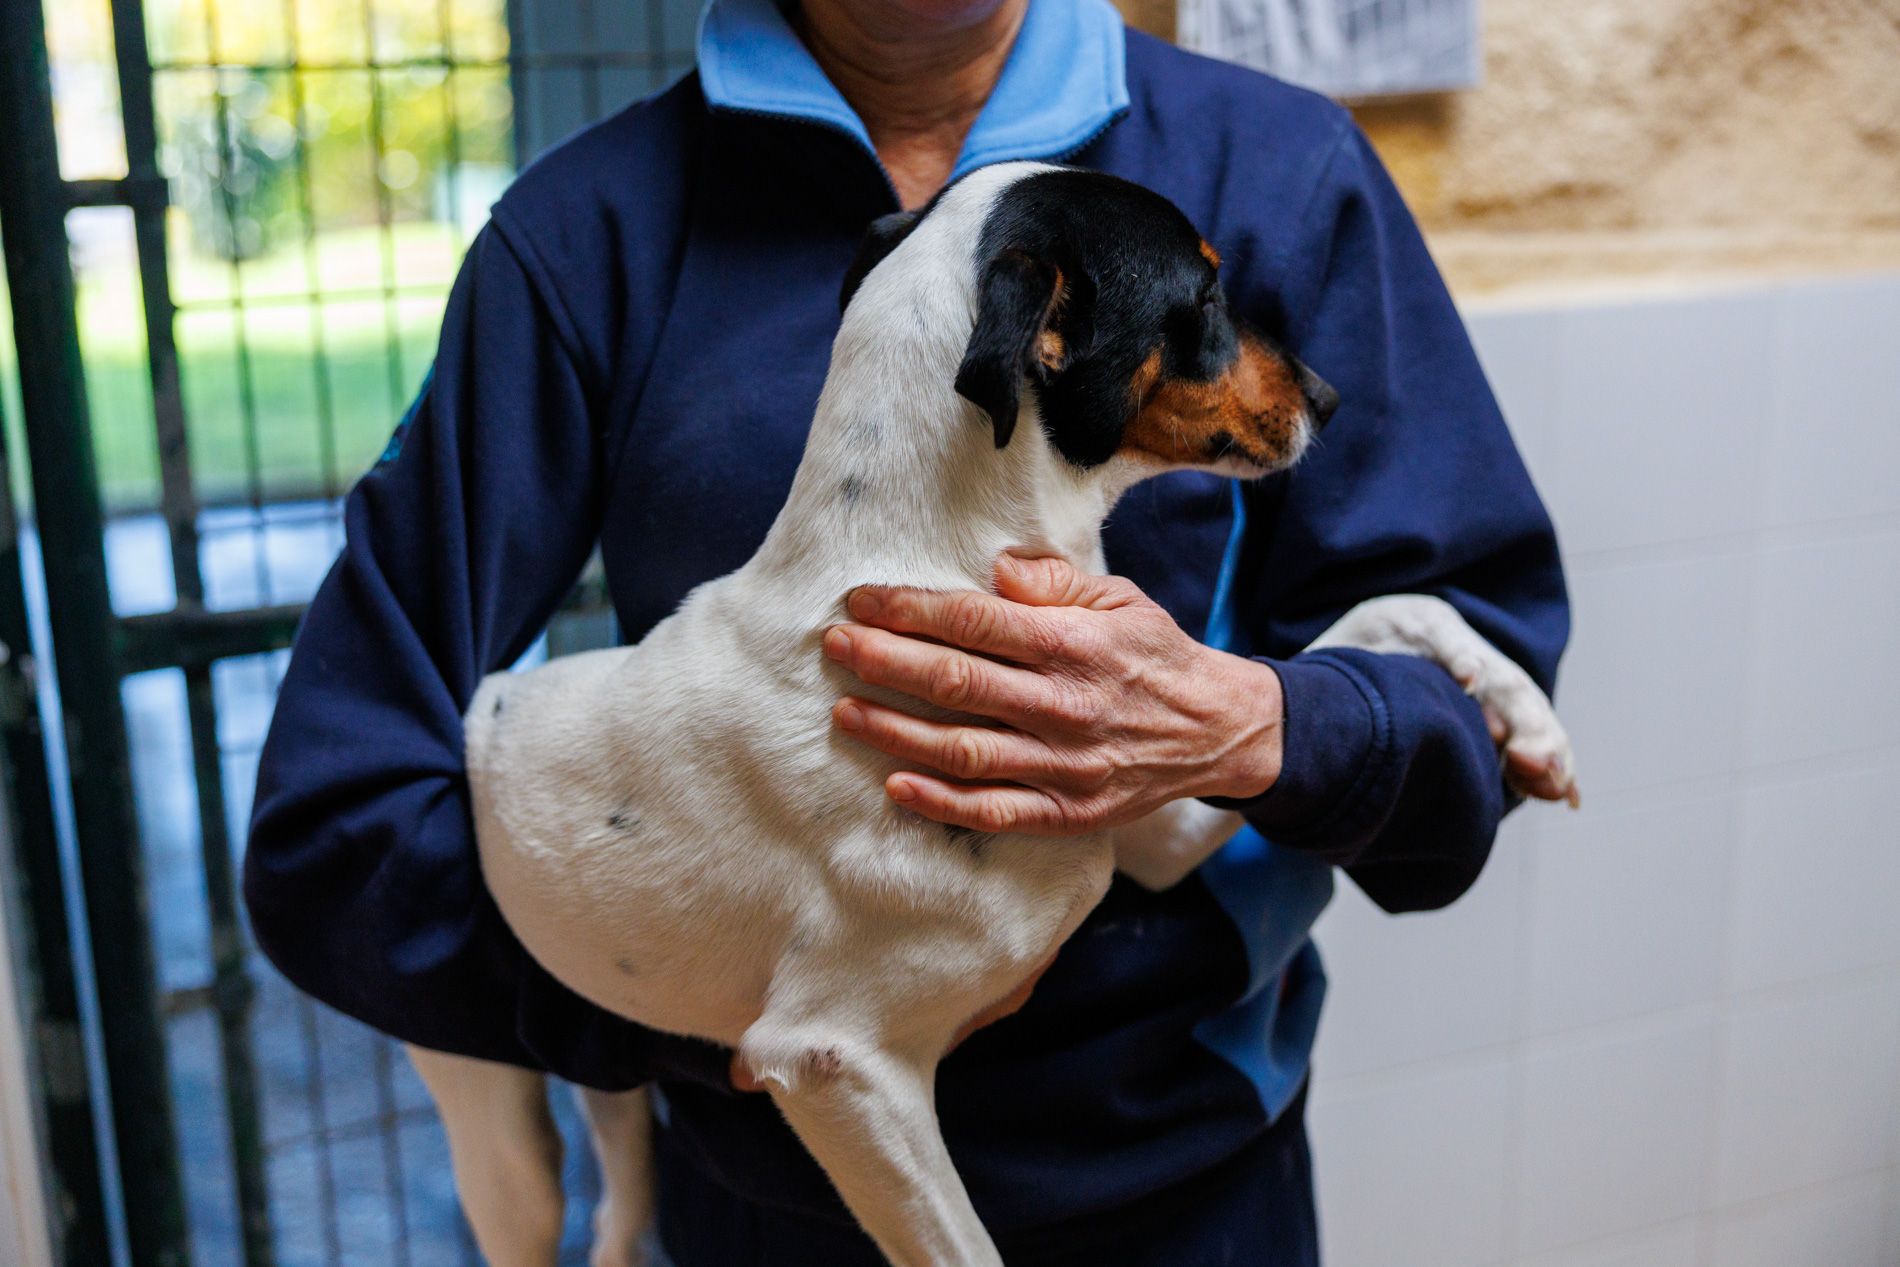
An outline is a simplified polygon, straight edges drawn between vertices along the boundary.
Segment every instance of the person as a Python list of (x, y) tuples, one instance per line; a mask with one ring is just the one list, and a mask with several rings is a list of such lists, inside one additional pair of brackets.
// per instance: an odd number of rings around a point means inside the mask
[[(261, 761), (244, 885), (258, 943), (292, 982), (340, 1010), (413, 1044), (539, 1068), (596, 1088), (658, 1087), (661, 1236), (676, 1267), (878, 1262), (766, 1097), (734, 1089), (724, 1052), (602, 1013), (561, 986), (523, 952), (484, 891), (472, 840), (459, 718), (479, 679), (523, 655), (598, 544), (620, 626), (635, 641), (696, 585), (748, 559), (787, 493), (838, 325), (839, 282), (868, 223), (991, 161), (1037, 158), (1114, 172), (1171, 197), (1220, 252), (1229, 302), (1337, 386), (1342, 402), (1319, 444), (1294, 472), (1251, 485), (1185, 472), (1138, 486), (1110, 519), (1106, 556), (1128, 583), (1096, 621), (1100, 661), (1068, 669), (1097, 724), (1049, 741), (1113, 775), (1083, 788), (1051, 762), (996, 768), (970, 788), (936, 779), (922, 760), (886, 792), (952, 824), (1003, 812), (1050, 841), (1172, 796), (1224, 791), (1251, 825), (1178, 887), (1154, 894), (1119, 879), (1016, 1013), (976, 1033), (943, 1062), (937, 1093), (946, 1138), (978, 1209), (1012, 1264), (1313, 1264), (1319, 1257), (1302, 1104), (1325, 978), (1309, 932), (1341, 871), (1387, 911), (1444, 907), (1474, 882), (1511, 800), (1482, 712), (1441, 668), (1412, 657), (1299, 649), (1356, 601), (1391, 591), (1439, 594), (1549, 690), (1568, 629), (1567, 599), (1552, 530), (1413, 220), (1351, 117), (1320, 97), (1127, 31), (1102, 0), (713, 0), (700, 30), (697, 72), (568, 140), (523, 172), (472, 245), (448, 304), (433, 371), (382, 459), (347, 498), (347, 546), (308, 610)], [(846, 640), (901, 656), (936, 644), (883, 630), (860, 608)], [(1022, 583), (1011, 601), (1065, 610), (1098, 595)], [(1166, 620), (1201, 640), (1193, 653), (1154, 658)], [(863, 737), (901, 745), (885, 715)]]

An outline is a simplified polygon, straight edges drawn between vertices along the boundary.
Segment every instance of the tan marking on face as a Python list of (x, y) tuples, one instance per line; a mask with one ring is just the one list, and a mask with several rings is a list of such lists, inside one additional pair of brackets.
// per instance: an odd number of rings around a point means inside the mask
[(1043, 366), (1052, 371), (1060, 370), (1065, 363), (1066, 353), (1066, 344), (1061, 334), (1053, 329), (1044, 328), (1037, 337), (1037, 358)]
[(1205, 465), (1227, 456), (1264, 469), (1279, 469), (1297, 455), (1306, 401), (1291, 363), (1254, 336), (1244, 335), (1235, 361), (1219, 378), (1204, 382), (1165, 377), (1158, 347), (1141, 365), (1130, 383), (1137, 412), (1123, 434), (1122, 451), (1146, 455), (1172, 465)]
[(1055, 283), (1042, 317), (1041, 328), (1036, 340), (1036, 357), (1045, 368), (1054, 372), (1064, 367), (1066, 355), (1066, 342), (1055, 326), (1060, 319), (1069, 297), (1069, 290), (1065, 276), (1058, 266), (1055, 270)]
[(1162, 351), (1157, 346), (1144, 360), (1137, 370), (1131, 383), (1131, 390), (1138, 414), (1144, 407), (1162, 375)]
[(1211, 266), (1217, 270), (1221, 267), (1221, 258), (1217, 250), (1203, 238), (1199, 243), (1199, 250), (1201, 255)]

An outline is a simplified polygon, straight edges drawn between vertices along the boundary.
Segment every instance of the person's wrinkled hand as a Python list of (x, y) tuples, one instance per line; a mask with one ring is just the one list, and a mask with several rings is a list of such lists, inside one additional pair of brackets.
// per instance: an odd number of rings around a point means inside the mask
[(1258, 796), (1272, 785), (1280, 770), (1283, 706), (1278, 677), (1269, 666), (1205, 647), (1127, 579), (1085, 575), (1059, 559), (1002, 557), (996, 565), (997, 594), (861, 586), (847, 600), (852, 621), (826, 632), (824, 654), (868, 682), (982, 721), (935, 722), (856, 696), (838, 701), (833, 722), (851, 736), (915, 767), (889, 775), (885, 790), (894, 801), (927, 818), (974, 831), (1074, 835), (1130, 822), (1181, 796)]

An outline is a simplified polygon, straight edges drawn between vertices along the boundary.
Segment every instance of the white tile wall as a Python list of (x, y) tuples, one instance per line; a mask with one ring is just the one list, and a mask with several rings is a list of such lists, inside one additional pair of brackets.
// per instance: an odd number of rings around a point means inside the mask
[(1561, 698), (1566, 725), (1577, 747), (1583, 794), (1593, 800), (1639, 788), (1666, 788), (1731, 772), (1740, 765), (1748, 706), (1748, 636), (1756, 558), (1726, 542), (1727, 552), (1686, 559), (1671, 558), (1611, 566), (1577, 566), (1570, 577), (1575, 622), (1571, 652), (1562, 669)]
[(1315, 1091), (1311, 1107), (1316, 1177), (1325, 1218), (1324, 1247), (1329, 1262), (1374, 1267), (1467, 1267), (1496, 1261), (1504, 1251), (1513, 1071), (1506, 1060), (1458, 1062), (1447, 1069), (1410, 1071), (1403, 1078), (1373, 1080), (1372, 1085), (1335, 1084)]
[(1893, 475), (1891, 426), (1895, 401), (1900, 399), (1900, 291), (1888, 280), (1856, 280), (1791, 288), (1780, 293), (1775, 371), (1775, 416), (1769, 443), (1767, 521), (1775, 526), (1822, 522), (1846, 517), (1900, 513), (1900, 482)]
[(1563, 336), (1570, 314), (1561, 310), (1539, 311), (1474, 312), (1467, 318), (1473, 340), (1498, 399), (1510, 413), (1513, 430), (1534, 480), (1547, 499), (1558, 490), (1562, 459), (1558, 407), (1565, 343)]
[(1471, 313), (1472, 333), (1569, 554), (1577, 627), (1559, 704), (1578, 746), (1586, 810), (1528, 807), (1508, 825), (1484, 880), (1450, 911), (1392, 920), (1345, 887), (1319, 929), (1334, 984), (1317, 1056), (1312, 1122), (1330, 1267), (1900, 1267), (1900, 275), (1525, 311), (1499, 307)]
[(1737, 989), (1751, 989), (1900, 961), (1900, 806), (1893, 793), (1900, 782), (1900, 754), (1885, 753), (1859, 767), (1759, 783), (1743, 793), (1731, 968)]
[(1724, 1213), (1714, 1220), (1709, 1260), (1718, 1267), (1891, 1267), (1893, 1260), (1885, 1246), (1886, 1176), (1874, 1173)]
[(1720, 1204), (1734, 1204), (1883, 1169), (1889, 1157), (1891, 1106), (1900, 1081), (1900, 983), (1881, 973), (1870, 980), (1813, 985), (1738, 1005), (1727, 1019), (1724, 1037), (1725, 1060), (1719, 1089), (1720, 1123), (1715, 1168), (1715, 1197)]
[[(1758, 671), (1751, 690), (1746, 758), (1752, 767), (1900, 743), (1900, 655), (1893, 654), (1900, 645), (1900, 527), (1889, 525), (1874, 531), (1827, 535), (1794, 543), (1770, 543), (1759, 556), (1760, 576), (1753, 619)], [(1843, 451), (1839, 461), (1866, 461), (1869, 457)], [(1895, 357), (1900, 359), (1900, 331), (1896, 331)]]
[(1529, 1034), (1544, 1034), (1693, 1004), (1715, 997), (1723, 985), (1734, 851), (1735, 798), (1725, 795), (1620, 812), (1553, 816), (1540, 833), (1523, 947), (1528, 953), (1524, 1025)]
[(1699, 1248), (1699, 1225), (1695, 1219), (1686, 1219), (1659, 1228), (1621, 1234), (1578, 1246), (1572, 1246), (1525, 1260), (1525, 1267), (1697, 1267)]
[(1767, 292), (1724, 296), (1719, 302), (1685, 300), (1577, 309), (1565, 315), (1555, 407), (1562, 463), (1552, 491), (1568, 549), (1578, 554), (1715, 537), (1743, 531), (1758, 524), (1769, 421), (1776, 304)]
[(1691, 1015), (1629, 1029), (1609, 1029), (1531, 1047), (1523, 1055), (1522, 1161), (1518, 1187), (1520, 1248), (1533, 1253), (1576, 1243), (1604, 1234), (1640, 1228), (1692, 1215), (1701, 1205), (1713, 1097), (1710, 1083), (1718, 1033), (1713, 1017)]
[(1885, 1200), (1887, 1215), (1882, 1263), (1889, 1267), (1900, 1262), (1900, 1164), (1890, 1168), (1888, 1174), (1887, 1194)]

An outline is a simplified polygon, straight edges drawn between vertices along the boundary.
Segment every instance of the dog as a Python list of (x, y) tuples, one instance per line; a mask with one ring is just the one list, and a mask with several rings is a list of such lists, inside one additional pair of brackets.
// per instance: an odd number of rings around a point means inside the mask
[[(1185, 468), (1251, 479), (1292, 467), (1338, 403), (1320, 376), (1226, 310), (1215, 252), (1166, 198), (1110, 176), (1042, 164), (1008, 163), (972, 172), (923, 208), (876, 221), (843, 284), (843, 318), (802, 461), (785, 506), (748, 564), (695, 590), (637, 645), (577, 655), (482, 682), (466, 713), (466, 757), (482, 873), (513, 933), (550, 973), (596, 1005), (645, 1025), (731, 1047), (742, 1077), (768, 1092), (864, 1229), (896, 1267), (996, 1267), (1001, 1261), (948, 1157), (934, 1113), (934, 1069), (961, 1029), (1020, 991), (1104, 895), (1116, 866), (1151, 888), (1173, 884), (1234, 834), (1238, 815), (1181, 800), (1131, 827), (1062, 842), (1003, 832), (972, 843), (898, 807), (882, 790), (898, 762), (835, 733), (831, 708), (844, 693), (930, 710), (847, 677), (819, 648), (853, 587), (866, 583), (954, 590), (989, 588), (998, 555), (1057, 556), (1093, 573), (1104, 570), (1099, 528), (1119, 495), (1145, 477)], [(539, 1074), (418, 1050), (413, 1054), (445, 1122), (459, 1189), (482, 1249), (497, 1267), (553, 1263), (560, 1228), (558, 1151)], [(1528, 677), (1436, 598), (1400, 595), (1359, 606), (1317, 642), (1423, 654), (1446, 666), (1485, 704), (1510, 777), (1540, 796), (1570, 792), (1569, 746), (1547, 701)], [(598, 1267), (631, 1263), (651, 1205), (644, 1104), (637, 1094), (582, 1094), (606, 1181), (594, 1252)]]

